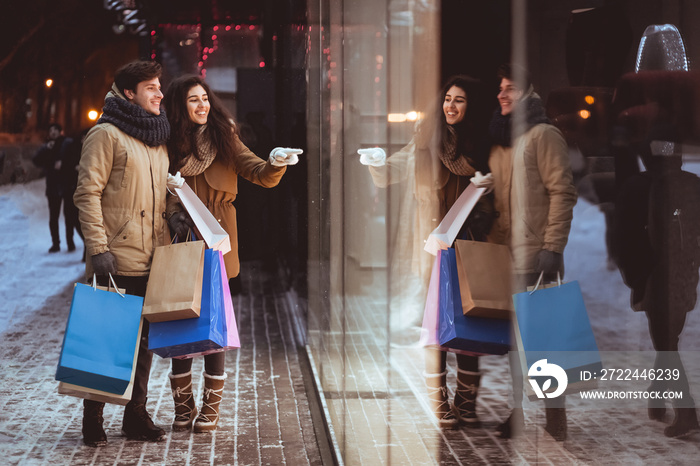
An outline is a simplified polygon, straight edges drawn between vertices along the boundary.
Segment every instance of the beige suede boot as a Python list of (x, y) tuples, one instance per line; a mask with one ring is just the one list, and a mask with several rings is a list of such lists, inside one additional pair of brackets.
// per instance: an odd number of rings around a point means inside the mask
[(172, 431), (182, 431), (191, 429), (197, 414), (196, 405), (193, 396), (191, 371), (186, 373), (177, 375), (170, 373), (169, 375), (175, 408), (175, 418), (172, 425)]
[(227, 377), (225, 373), (221, 376), (214, 376), (204, 373), (204, 379), (205, 385), (202, 399), (203, 403), (199, 415), (194, 424), (194, 432), (199, 433), (211, 431), (215, 430), (217, 426), (219, 418), (219, 411), (220, 405), (223, 395), (224, 382)]

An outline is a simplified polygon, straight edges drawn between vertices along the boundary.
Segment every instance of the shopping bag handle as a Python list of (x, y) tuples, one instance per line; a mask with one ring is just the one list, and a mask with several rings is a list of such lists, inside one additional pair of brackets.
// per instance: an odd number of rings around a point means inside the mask
[[(124, 298), (126, 296), (120, 292), (118, 287), (117, 286), (111, 273), (108, 273), (112, 285), (114, 286), (115, 292)], [(92, 286), (94, 291), (98, 290), (97, 289), (96, 275), (97, 274), (93, 273), (93, 277)], [(109, 282), (108, 284), (108, 291), (109, 289)]]
[[(190, 228), (189, 230), (188, 228), (188, 233), (185, 239), (185, 242), (192, 241), (196, 241), (197, 239), (195, 234), (192, 228)], [(175, 243), (175, 239), (178, 238), (177, 232), (171, 240), (171, 245)]]
[[(532, 291), (529, 292), (530, 296), (531, 295), (537, 290), (541, 283), (543, 279), (544, 272), (543, 270), (540, 274), (538, 279)], [(560, 287), (562, 283), (561, 282), (561, 277), (560, 272), (557, 272), (557, 276), (558, 286)]]

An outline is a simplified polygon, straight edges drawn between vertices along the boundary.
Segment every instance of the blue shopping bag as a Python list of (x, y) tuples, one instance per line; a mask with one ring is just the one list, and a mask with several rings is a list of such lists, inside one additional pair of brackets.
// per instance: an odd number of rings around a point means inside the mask
[(548, 364), (556, 364), (566, 372), (568, 379), (567, 393), (587, 388), (587, 384), (580, 384), (582, 371), (600, 372), (602, 361), (586, 309), (578, 281), (574, 281), (563, 284), (518, 293), (513, 296), (516, 317), (517, 347), (523, 363), (525, 374), (536, 362), (546, 359)]
[(217, 250), (207, 249), (204, 256), (202, 294), (200, 316), (196, 318), (162, 322), (151, 322), (149, 332), (149, 349), (160, 356), (166, 358), (182, 356), (223, 348), (226, 344), (225, 321), (225, 308), (221, 268), (221, 256)]
[(109, 291), (85, 284), (76, 283), (55, 378), (61, 382), (120, 395), (124, 394), (131, 381), (141, 328), (142, 297), (135, 296)]
[(471, 352), (483, 354), (506, 354), (510, 348), (510, 320), (467, 316), (463, 315), (455, 250), (451, 248), (439, 251), (440, 257), (439, 302), (438, 336), (440, 346)]

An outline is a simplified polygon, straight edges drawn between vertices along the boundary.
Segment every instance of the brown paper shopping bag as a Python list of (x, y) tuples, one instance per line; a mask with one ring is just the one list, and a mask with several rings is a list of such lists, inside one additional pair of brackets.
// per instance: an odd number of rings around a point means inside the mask
[(460, 288), (464, 315), (505, 319), (511, 318), (513, 311), (511, 269), (512, 258), (508, 246), (492, 243), (461, 240), (456, 240), (455, 244)]
[(201, 304), (204, 252), (206, 246), (204, 241), (191, 241), (156, 247), (154, 254), (144, 302), (143, 315), (149, 322), (159, 322), (199, 317)]

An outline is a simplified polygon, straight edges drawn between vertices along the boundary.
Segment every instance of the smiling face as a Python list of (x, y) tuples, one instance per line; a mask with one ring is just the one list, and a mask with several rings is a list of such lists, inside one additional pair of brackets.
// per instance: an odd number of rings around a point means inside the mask
[(501, 115), (509, 115), (517, 106), (517, 105), (522, 98), (524, 93), (516, 84), (515, 82), (503, 77), (499, 89), (498, 100), (501, 107)]
[(209, 98), (205, 90), (201, 85), (197, 84), (188, 90), (186, 100), (187, 112), (192, 122), (199, 125), (203, 125), (207, 123), (208, 115), (210, 108)]
[(443, 110), (447, 124), (454, 125), (462, 121), (466, 115), (467, 105), (467, 99), (466, 92), (458, 86), (452, 86), (445, 95), (443, 103)]
[(154, 115), (160, 115), (160, 103), (163, 97), (163, 96), (159, 79), (157, 77), (150, 80), (142, 81), (137, 84), (135, 90), (125, 89), (124, 92), (125, 97), (131, 102), (142, 107), (145, 111)]

